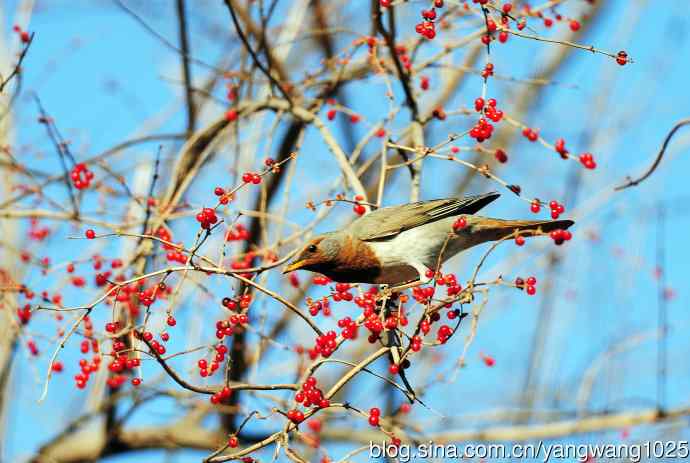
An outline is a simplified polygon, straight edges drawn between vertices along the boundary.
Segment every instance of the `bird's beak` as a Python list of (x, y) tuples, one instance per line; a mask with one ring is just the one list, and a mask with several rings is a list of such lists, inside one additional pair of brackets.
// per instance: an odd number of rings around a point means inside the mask
[(282, 274), (286, 274), (299, 269), (305, 266), (307, 261), (303, 260), (299, 260), (294, 262), (293, 262), (288, 265), (284, 268)]

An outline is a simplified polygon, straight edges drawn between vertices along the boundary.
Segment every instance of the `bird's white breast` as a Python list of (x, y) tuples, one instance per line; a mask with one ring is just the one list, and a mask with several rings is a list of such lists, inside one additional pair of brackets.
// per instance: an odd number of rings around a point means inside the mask
[[(368, 243), (374, 251), (384, 268), (388, 266), (407, 265), (419, 266), (420, 264), (430, 267), (434, 267), (442, 247), (452, 229), (452, 225), (457, 218), (449, 217), (441, 220), (423, 225), (401, 232), (392, 239), (384, 241), (373, 241)], [(444, 261), (453, 256), (462, 249), (462, 240), (456, 237), (449, 241), (443, 254)]]

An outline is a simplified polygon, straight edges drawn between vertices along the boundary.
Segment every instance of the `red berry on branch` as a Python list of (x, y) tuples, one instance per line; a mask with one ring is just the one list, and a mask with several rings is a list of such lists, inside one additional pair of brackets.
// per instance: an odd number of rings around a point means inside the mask
[(225, 112), (225, 119), (230, 122), (232, 122), (236, 120), (238, 116), (237, 110), (231, 109)]
[(628, 62), (628, 56), (626, 52), (624, 51), (619, 51), (616, 56), (616, 61), (619, 65), (623, 66), (624, 65)]
[(478, 113), (479, 112), (484, 108), (485, 102), (483, 98), (479, 97), (480, 98), (475, 99), (474, 104), (475, 109)]
[(535, 199), (531, 202), (530, 209), (533, 213), (539, 213), (541, 208), (541, 206), (539, 200)]

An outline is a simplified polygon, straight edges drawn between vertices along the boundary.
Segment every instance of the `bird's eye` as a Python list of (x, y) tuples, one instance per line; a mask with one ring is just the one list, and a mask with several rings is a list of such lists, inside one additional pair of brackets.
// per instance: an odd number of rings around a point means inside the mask
[(313, 244), (311, 245), (309, 245), (307, 249), (308, 252), (312, 252), (312, 253), (317, 251), (317, 246)]

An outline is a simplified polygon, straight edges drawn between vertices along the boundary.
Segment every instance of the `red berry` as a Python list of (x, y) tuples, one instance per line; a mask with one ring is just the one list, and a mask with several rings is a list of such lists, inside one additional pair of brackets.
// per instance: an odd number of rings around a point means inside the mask
[(466, 217), (460, 217), (453, 223), (453, 228), (456, 232), (466, 227), (467, 226), (467, 222), (465, 218)]
[(628, 62), (628, 56), (626, 52), (624, 51), (619, 51), (617, 54), (616, 61), (619, 65), (623, 66), (624, 65)]
[(480, 97), (480, 98), (475, 99), (474, 106), (476, 111), (479, 112), (484, 108), (485, 103), (484, 99)]
[(495, 154), (495, 158), (501, 163), (506, 163), (508, 159), (507, 155), (504, 150), (500, 149), (496, 149)]
[(94, 230), (92, 229), (87, 229), (85, 233), (86, 238), (89, 239), (94, 239), (96, 235)]
[(540, 212), (541, 206), (539, 201), (535, 199), (536, 200), (533, 200), (530, 206), (530, 210), (534, 213), (536, 213)]

